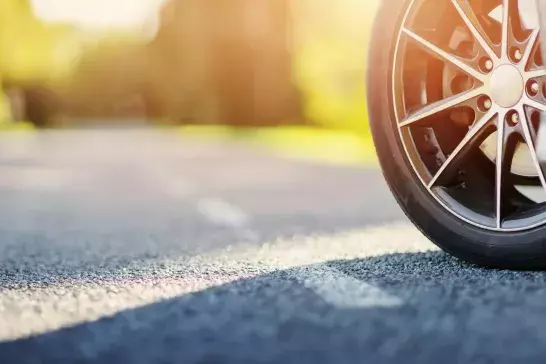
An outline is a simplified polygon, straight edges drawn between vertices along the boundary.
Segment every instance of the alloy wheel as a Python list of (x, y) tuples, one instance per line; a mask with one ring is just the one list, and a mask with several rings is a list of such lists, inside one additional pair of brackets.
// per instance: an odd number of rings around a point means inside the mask
[(486, 229), (500, 231), (515, 231), (533, 228), (546, 223), (546, 204), (538, 198), (530, 197), (523, 192), (526, 186), (533, 186), (546, 190), (546, 177), (540, 167), (535, 150), (540, 113), (546, 110), (545, 72), (540, 55), (538, 22), (529, 21), (529, 9), (516, 0), (445, 0), (440, 10), (437, 1), (412, 0), (401, 23), (394, 58), (392, 84), (396, 120), (401, 142), (416, 174), (430, 194), (452, 214), (469, 223)]

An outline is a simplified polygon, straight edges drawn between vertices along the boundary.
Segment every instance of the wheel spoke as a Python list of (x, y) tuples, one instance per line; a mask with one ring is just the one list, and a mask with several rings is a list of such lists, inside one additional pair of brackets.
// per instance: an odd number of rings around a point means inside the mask
[(459, 106), (469, 101), (483, 93), (483, 88), (479, 87), (447, 98), (430, 104), (408, 115), (399, 125), (401, 127), (406, 127), (415, 124), (441, 112), (445, 111), (456, 106)]
[(454, 6), (469, 29), (473, 36), (480, 45), (492, 60), (498, 59), (498, 57), (493, 48), (492, 42), (479, 22), (473, 10), (467, 0), (451, 0)]
[(524, 73), (524, 75), (527, 80), (541, 77), (546, 76), (546, 69), (538, 69), (530, 71)]
[(512, 0), (502, 0), (502, 7), (503, 11), (502, 26), (501, 50), (501, 58), (508, 59), (509, 36), (510, 28), (510, 14), (512, 7)]
[(525, 99), (523, 102), (524, 105), (531, 107), (543, 112), (546, 112), (546, 105), (542, 103), (535, 100), (529, 98), (525, 98)]
[(480, 140), (494, 116), (495, 116), (497, 112), (496, 110), (492, 110), (487, 113), (473, 125), (463, 139), (452, 152), (429, 183), (428, 187), (431, 188), (437, 185), (438, 181), (442, 178), (446, 171), (457, 166), (464, 157), (470, 151), (472, 146), (475, 145), (476, 141)]
[(509, 164), (505, 159), (506, 154), (505, 131), (505, 120), (504, 122), (505, 115), (499, 114), (497, 125), (497, 142), (496, 165), (495, 188), (495, 197), (496, 219), (496, 226), (499, 230), (502, 225), (502, 202), (503, 180), (503, 176), (505, 176), (508, 168), (507, 165)]
[[(527, 107), (526, 109), (524, 105), (516, 110), (517, 111), (523, 115), (528, 124), (531, 117), (531, 113), (528, 112)], [(535, 128), (531, 122), (529, 125), (529, 129), (531, 137), (531, 139), (536, 146), (537, 138), (537, 131), (539, 130), (535, 130)]]
[(537, 41), (539, 38), (540, 28), (536, 27), (538, 28), (534, 29), (528, 39), (526, 47), (522, 58), (520, 63), (523, 71), (525, 72), (528, 66), (530, 59), (530, 58), (533, 53), (534, 48), (535, 49)]
[(449, 63), (457, 67), (469, 75), (483, 82), (485, 81), (485, 76), (480, 72), (476, 69), (466, 63), (460, 58), (450, 53), (445, 51), (422, 37), (418, 35), (409, 29), (403, 27), (403, 32), (417, 43), (419, 46), (430, 54), (439, 59)]
[(536, 139), (534, 129), (530, 120), (522, 108), (521, 107), (518, 111), (523, 120), (521, 124), (525, 141), (528, 146), (533, 163), (534, 166), (538, 174), (538, 176), (543, 187), (546, 191), (546, 179), (540, 165), (536, 151), (536, 145), (535, 141)]

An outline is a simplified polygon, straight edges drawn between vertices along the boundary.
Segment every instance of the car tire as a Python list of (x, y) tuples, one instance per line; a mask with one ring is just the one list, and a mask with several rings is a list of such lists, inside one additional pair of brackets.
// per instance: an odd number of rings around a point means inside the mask
[[(408, 217), (422, 233), (443, 250), (465, 261), (489, 267), (516, 269), (546, 269), (546, 225), (542, 224), (527, 229), (499, 230), (484, 228), (463, 219), (450, 211), (432, 195), (420, 178), (405, 149), (402, 138), (398, 130), (400, 124), (396, 115), (396, 103), (393, 90), (396, 82), (393, 76), (397, 61), (394, 55), (399, 39), (400, 30), (413, 0), (384, 0), (377, 14), (371, 43), (367, 81), (370, 122), (374, 141), (381, 167), (385, 178), (398, 203)], [(451, 0), (434, 0), (440, 7)]]

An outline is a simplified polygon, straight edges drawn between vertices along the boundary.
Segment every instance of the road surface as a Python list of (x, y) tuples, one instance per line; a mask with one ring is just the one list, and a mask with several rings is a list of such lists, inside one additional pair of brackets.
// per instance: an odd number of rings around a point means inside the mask
[(546, 346), (546, 280), (543, 273), (488, 270), (465, 264), (442, 253), (416, 231), (398, 209), (376, 167), (351, 167), (283, 159), (258, 148), (226, 141), (189, 140), (171, 132), (139, 130), (68, 131), (0, 135), (0, 363), (428, 363), (543, 363)]

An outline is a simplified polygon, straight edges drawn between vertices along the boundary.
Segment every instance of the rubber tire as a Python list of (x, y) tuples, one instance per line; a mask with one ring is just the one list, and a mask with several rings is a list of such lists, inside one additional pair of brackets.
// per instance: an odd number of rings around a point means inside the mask
[(391, 72), (393, 67), (393, 54), (401, 21), (411, 0), (383, 0), (374, 24), (370, 48), (369, 67), (367, 80), (370, 121), (373, 138), (384, 176), (397, 201), (408, 217), (428, 238), (443, 250), (465, 261), (494, 268), (530, 270), (546, 268), (546, 225), (520, 232), (497, 232), (480, 228), (461, 220), (448, 211), (431, 196), (416, 175), (403, 149), (397, 130), (393, 104)]

